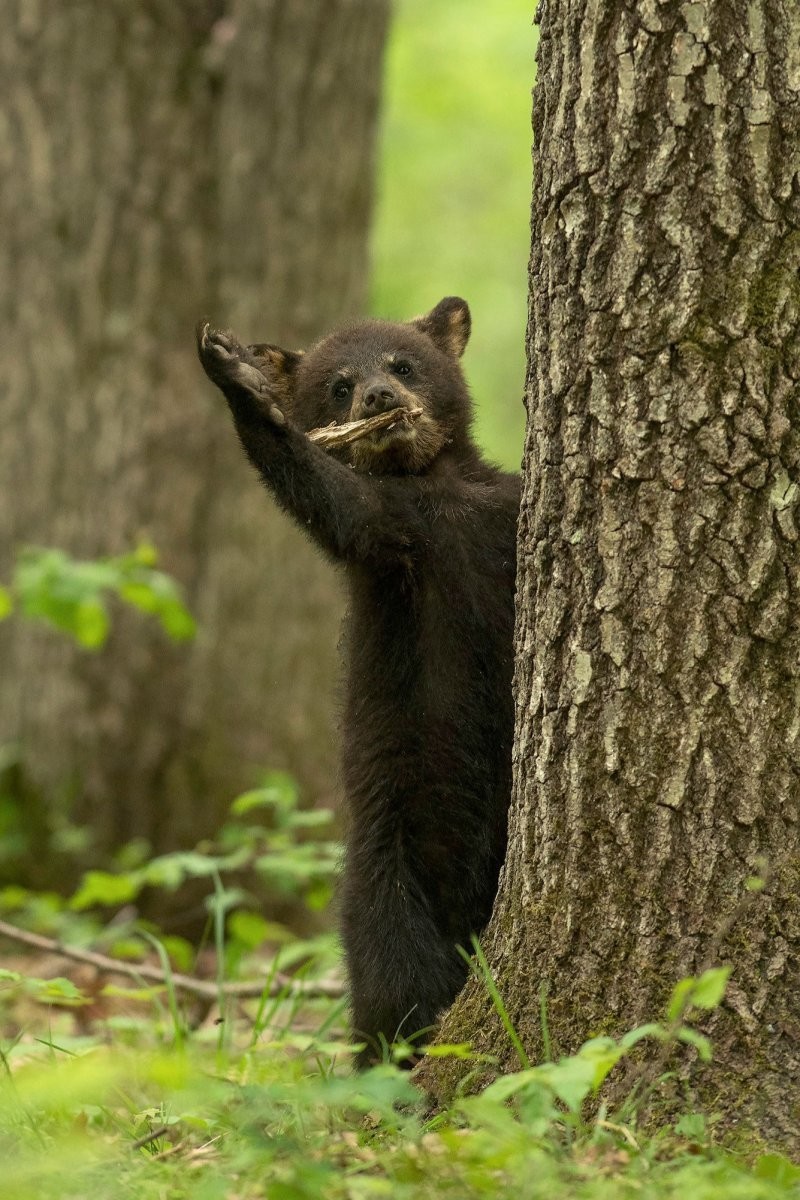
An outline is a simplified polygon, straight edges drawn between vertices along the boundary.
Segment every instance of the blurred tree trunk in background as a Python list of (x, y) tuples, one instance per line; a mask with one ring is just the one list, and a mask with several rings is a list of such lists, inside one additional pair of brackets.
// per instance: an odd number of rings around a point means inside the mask
[[(800, 285), (800, 187), (800, 39), (787, 0), (710, 0), (704, 5), (628, 5), (550, 0), (544, 5), (534, 106), (536, 177), (533, 206), (526, 469), (519, 538), (515, 777), (508, 858), (485, 949), (510, 1015), (534, 1062), (542, 1051), (538, 992), (547, 981), (550, 1036), (558, 1053), (572, 1053), (593, 1033), (619, 1033), (662, 1016), (678, 979), (726, 961), (733, 970), (723, 1007), (702, 1022), (714, 1043), (713, 1064), (692, 1063), (688, 1048), (678, 1064), (693, 1092), (728, 1120), (796, 1153), (800, 1146), (800, 636)], [(519, 1062), (483, 988), (470, 984), (444, 1023), (444, 1041), (467, 1040), (512, 1067)], [(767, 889), (747, 892), (767, 861)], [(425, 1068), (437, 1086), (456, 1069)]]
[(142, 834), (158, 848), (189, 842), (214, 829), (236, 791), (254, 782), (258, 767), (282, 766), (297, 774), (309, 798), (330, 799), (334, 780), (332, 713), (340, 598), (330, 568), (274, 508), (241, 454), (227, 413), (195, 362), (192, 324), (204, 313), (246, 337), (297, 346), (364, 310), (375, 135), (387, 6), (380, 0), (115, 0), (13, 0), (6, 10), (0, 54), (1, 113), (0, 302), (7, 347), (0, 400), (0, 579), (9, 579), (15, 549), (25, 543), (60, 547), (81, 558), (119, 553), (146, 537), (160, 550), (160, 564), (182, 582), (201, 629), (194, 644), (174, 645), (146, 617), (119, 611), (108, 647), (94, 656), (71, 648), (60, 635), (10, 622), (1, 630), (0, 743), (20, 742), (26, 791), (92, 825), (102, 848)]

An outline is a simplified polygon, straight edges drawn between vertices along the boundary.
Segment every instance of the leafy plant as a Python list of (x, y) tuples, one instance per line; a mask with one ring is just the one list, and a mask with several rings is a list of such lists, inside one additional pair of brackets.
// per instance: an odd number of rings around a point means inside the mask
[[(618, 1039), (606, 1036), (591, 1038), (573, 1055), (531, 1066), (519, 1036), (513, 1027), (478, 940), (473, 938), (474, 959), (468, 960), (476, 976), (484, 982), (494, 1007), (523, 1066), (523, 1070), (502, 1076), (489, 1085), (478, 1098), (467, 1098), (463, 1102), (468, 1111), (481, 1111), (486, 1102), (513, 1100), (535, 1128), (543, 1130), (558, 1122), (572, 1128), (588, 1128), (583, 1116), (586, 1102), (596, 1096), (613, 1068), (641, 1042), (649, 1038), (669, 1048), (684, 1043), (693, 1047), (702, 1061), (710, 1061), (712, 1054), (710, 1041), (688, 1023), (694, 1009), (713, 1010), (722, 1002), (730, 972), (729, 966), (710, 968), (697, 977), (686, 977), (675, 985), (663, 1021), (643, 1024)], [(635, 1113), (639, 1088), (636, 1084), (623, 1108), (625, 1116)], [(546, 1010), (543, 1006), (542, 1023), (546, 1031)], [(463, 1047), (456, 1047), (457, 1056), (463, 1056)]]
[[(714, 1115), (687, 1110), (670, 1128), (647, 1138), (636, 1128), (634, 1107), (627, 1122), (598, 1103), (598, 1092), (616, 1065), (632, 1052), (657, 1065), (662, 1048), (688, 1045), (705, 1058), (712, 1049), (690, 1024), (694, 1015), (722, 1002), (729, 968), (714, 968), (676, 984), (662, 1021), (640, 1026), (620, 1038), (592, 1037), (574, 1054), (531, 1066), (478, 946), (471, 967), (488, 988), (524, 1067), (497, 1079), (477, 1095), (459, 1096), (448, 1109), (432, 1112), (410, 1076), (388, 1062), (361, 1075), (351, 1074), (342, 1000), (298, 996), (290, 981), (280, 985), (274, 956), (258, 996), (231, 1002), (225, 981), (239, 968), (230, 946), (239, 943), (248, 955), (276, 932), (225, 877), (245, 861), (286, 856), (285, 880), (301, 890), (334, 864), (332, 842), (313, 842), (325, 818), (302, 813), (292, 781), (277, 773), (235, 803), (218, 845), (148, 861), (133, 853), (126, 871), (88, 877), (72, 904), (120, 902), (132, 886), (173, 886), (183, 878), (207, 878), (217, 964), (218, 1020), (196, 1028), (188, 1024), (162, 938), (149, 937), (167, 979), (157, 998), (150, 989), (104, 988), (102, 995), (140, 1001), (139, 1015), (106, 1019), (94, 1035), (70, 1033), (68, 1023), (98, 996), (86, 997), (70, 979), (37, 979), (34, 972), (0, 971), (0, 996), (26, 994), (47, 1014), (45, 1030), (19, 1033), (0, 1047), (0, 1152), (4, 1159), (3, 1200), (75, 1200), (86, 1195), (112, 1200), (119, 1196), (261, 1200), (366, 1200), (387, 1195), (405, 1200), (470, 1200), (517, 1195), (535, 1200), (614, 1200), (644, 1196), (651, 1200), (747, 1200), (800, 1199), (800, 1169), (780, 1154), (763, 1154), (752, 1164), (711, 1144)], [(431, 1053), (470, 1059), (469, 1046), (435, 1046)], [(309, 954), (307, 942), (286, 940), (286, 959)], [(268, 818), (264, 826), (249, 823), (256, 812)], [(543, 1028), (547, 1028), (545, 993), (541, 993)], [(299, 863), (296, 849), (309, 836)]]
[(157, 553), (151, 545), (144, 543), (128, 554), (89, 561), (75, 560), (60, 549), (27, 548), (19, 554), (11, 586), (0, 588), (0, 620), (16, 612), (24, 617), (42, 621), (66, 633), (87, 649), (96, 650), (104, 646), (110, 631), (108, 596), (115, 595), (128, 605), (154, 616), (171, 639), (179, 641), (194, 637), (196, 623), (182, 602), (178, 585), (170, 576), (156, 569)]
[[(347, 1046), (336, 1034), (336, 1008), (325, 1002), (305, 1014), (303, 1031), (285, 1024), (290, 1002), (283, 997), (259, 1040), (238, 1041), (221, 1049), (196, 1036), (167, 1051), (156, 1047), (143, 1024), (131, 1046), (117, 1032), (112, 1046), (51, 1034), (36, 1041), (20, 1039), (0, 1051), (0, 1142), (4, 1200), (77, 1200), (87, 1195), (107, 1200), (120, 1196), (260, 1200), (366, 1200), (389, 1196), (407, 1200), (464, 1200), (519, 1196), (527, 1200), (679, 1200), (774, 1200), (800, 1197), (800, 1168), (779, 1154), (761, 1154), (752, 1162), (708, 1144), (704, 1114), (686, 1113), (674, 1129), (648, 1138), (601, 1116), (589, 1123), (572, 1119), (606, 1074), (618, 1051), (636, 1039), (592, 1039), (574, 1056), (524, 1070), (433, 1115), (409, 1076), (388, 1063), (356, 1076), (347, 1069)], [(706, 1003), (720, 982), (699, 977), (695, 993)]]
[[(109, 635), (111, 626), (110, 603), (112, 598), (156, 618), (169, 638), (178, 642), (194, 637), (196, 625), (183, 602), (179, 584), (157, 567), (157, 553), (151, 545), (143, 543), (130, 553), (93, 561), (75, 560), (60, 549), (27, 548), (19, 553), (10, 585), (0, 588), (0, 621), (15, 616), (54, 627), (91, 652), (101, 650)], [(60, 804), (49, 799), (46, 804), (26, 790), (24, 766), (19, 744), (0, 744), (0, 864), (13, 864), (35, 852), (70, 859), (84, 855), (92, 839), (91, 829), (74, 825)]]
[[(306, 831), (316, 832), (333, 821), (333, 813), (327, 809), (305, 811), (300, 808), (297, 788), (291, 777), (281, 771), (268, 773), (261, 787), (245, 793), (233, 802), (230, 819), (222, 828), (216, 842), (206, 842), (191, 851), (174, 851), (116, 872), (94, 870), (86, 873), (69, 906), (78, 911), (98, 905), (115, 906), (134, 901), (146, 886), (174, 890), (188, 879), (208, 879), (212, 889), (215, 881), (251, 869), (281, 895), (303, 899), (312, 909), (322, 908), (330, 898), (334, 873), (341, 853), (338, 841), (304, 835)], [(253, 898), (236, 885), (227, 888), (219, 886), (209, 893), (209, 910), (237, 911)], [(234, 924), (245, 942), (268, 928), (255, 913), (238, 912)], [(258, 810), (269, 818), (263, 823), (242, 820)]]

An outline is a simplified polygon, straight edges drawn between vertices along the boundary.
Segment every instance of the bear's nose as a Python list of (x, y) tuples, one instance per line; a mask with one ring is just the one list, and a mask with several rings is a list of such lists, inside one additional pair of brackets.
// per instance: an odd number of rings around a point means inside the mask
[(373, 380), (366, 385), (363, 396), (363, 407), (375, 415), (397, 405), (396, 393), (390, 384), (383, 380)]

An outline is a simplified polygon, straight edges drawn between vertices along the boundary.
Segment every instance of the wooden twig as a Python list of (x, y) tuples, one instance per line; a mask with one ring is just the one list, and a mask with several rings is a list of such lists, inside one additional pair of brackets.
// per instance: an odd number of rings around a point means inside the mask
[[(166, 986), (168, 979), (176, 989), (213, 1001), (221, 995), (241, 999), (262, 997), (267, 986), (264, 981), (248, 981), (227, 983), (222, 985), (176, 972), (166, 973), (157, 967), (142, 963), (130, 963), (92, 951), (66, 945), (56, 940), (24, 930), (0, 919), (0, 935), (33, 948), (91, 965), (101, 972), (127, 975), (137, 980)], [(336, 982), (296, 980), (277, 971), (270, 980), (268, 994), (273, 997), (286, 990), (291, 996), (307, 998), (340, 998), (344, 992), (342, 986)]]
[(169, 1126), (164, 1125), (159, 1125), (132, 1143), (132, 1149), (139, 1149), (144, 1147), (164, 1136), (170, 1132)]
[(376, 431), (388, 428), (398, 422), (408, 425), (413, 424), (422, 414), (423, 408), (410, 409), (400, 406), (377, 415), (340, 425), (334, 423), (328, 426), (314, 429), (308, 432), (309, 439), (326, 449), (343, 446), (354, 442)]

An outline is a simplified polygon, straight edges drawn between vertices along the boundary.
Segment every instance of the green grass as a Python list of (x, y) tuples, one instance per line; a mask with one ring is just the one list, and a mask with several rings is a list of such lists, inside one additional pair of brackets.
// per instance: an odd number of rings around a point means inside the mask
[[(594, 1037), (571, 1057), (533, 1063), (512, 1024), (478, 943), (469, 965), (490, 996), (522, 1069), (498, 1077), (478, 1094), (458, 1094), (447, 1111), (432, 1111), (410, 1076), (388, 1062), (358, 1077), (351, 1071), (344, 998), (298, 994), (290, 975), (296, 969), (307, 982), (336, 973), (336, 949), (329, 936), (303, 940), (248, 909), (251, 899), (238, 880), (248, 862), (312, 905), (328, 894), (336, 853), (326, 836), (327, 815), (306, 813), (289, 778), (273, 772), (260, 787), (238, 798), (215, 843), (85, 876), (73, 897), (45, 910), (21, 889), (0, 892), (0, 911), (11, 926), (0, 960), (0, 1191), (1, 1200), (205, 1200), (358, 1200), (362, 1197), (528, 1197), (534, 1200), (643, 1197), (723, 1200), (800, 1197), (800, 1167), (774, 1155), (748, 1161), (713, 1144), (717, 1115), (688, 1112), (646, 1137), (637, 1126), (645, 1090), (650, 1105), (656, 1090), (636, 1088), (612, 1111), (598, 1101), (605, 1079), (633, 1052), (640, 1072), (662, 1075), (675, 1054), (696, 1056), (699, 1071), (713, 1049), (692, 1025), (695, 1016), (720, 1005), (727, 985), (728, 968), (715, 968), (677, 983), (663, 1020), (638, 1027), (620, 1039)], [(188, 943), (156, 935), (134, 922), (101, 926), (97, 908), (113, 911), (147, 887), (171, 888), (186, 880), (206, 885), (209, 941), (198, 961)], [(89, 977), (75, 963), (87, 942), (128, 963), (133, 976)], [(38, 942), (37, 956), (23, 961), (10, 950), (32, 928), (70, 945), (71, 957)], [(436, 1046), (431, 1053), (465, 1059), (470, 1076), (492, 1065), (462, 1046)], [(206, 994), (186, 1000), (198, 986), (175, 971), (186, 973), (205, 963)], [(227, 985), (259, 980), (245, 1000)], [(547, 1027), (546, 995), (539, 996), (544, 1037)], [(162, 982), (141, 974), (160, 963)]]
[[(346, 1052), (329, 1023), (330, 1002), (304, 1006), (302, 1014), (285, 1002), (253, 1045), (248, 1022), (240, 1020), (233, 1046), (221, 1057), (214, 1030), (195, 1035), (181, 1048), (164, 1046), (156, 1026), (144, 1021), (119, 1022), (94, 1040), (79, 1039), (55, 1028), (38, 1040), (28, 1035), (6, 1049), (0, 1068), (0, 1148), (3, 1200), (120, 1200), (126, 1196), (140, 1200), (250, 1200), (334, 1200), (367, 1197), (507, 1197), (538, 1199), (647, 1197), (701, 1200), (752, 1200), (800, 1196), (800, 1170), (784, 1160), (765, 1156), (750, 1165), (707, 1144), (703, 1119), (694, 1113), (647, 1141), (630, 1128), (599, 1120), (585, 1124), (545, 1114), (541, 1093), (527, 1091), (523, 1103), (508, 1101), (510, 1087), (457, 1101), (451, 1110), (431, 1117), (407, 1075), (388, 1064), (359, 1077), (349, 1073)], [(285, 1027), (289, 1016), (309, 1030), (303, 1034)]]
[[(569, 1058), (533, 1062), (514, 1028), (478, 943), (469, 966), (486, 988), (522, 1068), (498, 1077), (477, 1094), (459, 1094), (446, 1111), (432, 1111), (410, 1076), (388, 1062), (358, 1077), (351, 1071), (344, 998), (297, 993), (290, 975), (296, 969), (307, 982), (336, 973), (336, 949), (328, 935), (304, 940), (250, 910), (251, 897), (239, 884), (246, 863), (314, 907), (328, 897), (337, 853), (326, 832), (329, 814), (305, 812), (289, 777), (272, 772), (260, 787), (237, 799), (215, 842), (145, 861), (135, 856), (112, 872), (89, 871), (73, 896), (43, 908), (35, 894), (12, 888), (0, 893), (0, 912), (11, 927), (0, 960), (0, 1191), (1, 1200), (257, 1200), (331, 1200), (511, 1197), (547, 1200), (651, 1198), (747, 1200), (800, 1196), (800, 1168), (777, 1155), (745, 1158), (714, 1145), (718, 1115), (687, 1111), (649, 1135), (636, 1126), (644, 1104), (653, 1105), (659, 1079), (675, 1055), (694, 1055), (698, 1071), (714, 1050), (691, 1022), (723, 1001), (729, 969), (718, 967), (677, 983), (663, 1020), (638, 1027), (620, 1039), (594, 1037)], [(158, 935), (132, 921), (102, 926), (97, 914), (135, 899), (142, 887), (171, 889), (186, 880), (207, 885), (208, 943), (199, 960), (187, 942)], [(73, 961), (88, 943), (129, 964), (133, 976), (92, 977)], [(612, 1111), (599, 1101), (605, 1079), (634, 1053), (642, 1089), (632, 1072), (629, 1095)], [(32, 929), (70, 945), (72, 958), (38, 942), (36, 957), (10, 956), (23, 931)], [(472, 1064), (470, 1046), (438, 1046), (431, 1053), (465, 1059), (470, 1078), (492, 1066), (484, 1056)], [(205, 963), (206, 994), (187, 1000), (198, 987), (177, 973), (196, 970)], [(227, 985), (244, 979), (258, 981), (245, 1000)], [(540, 993), (543, 1044), (547, 1044), (547, 997)], [(141, 974), (160, 963), (162, 982)]]

